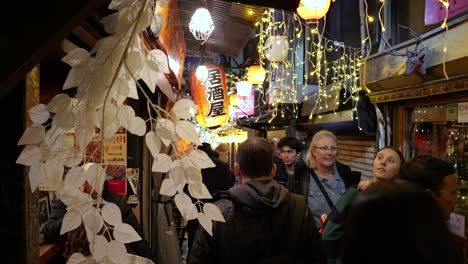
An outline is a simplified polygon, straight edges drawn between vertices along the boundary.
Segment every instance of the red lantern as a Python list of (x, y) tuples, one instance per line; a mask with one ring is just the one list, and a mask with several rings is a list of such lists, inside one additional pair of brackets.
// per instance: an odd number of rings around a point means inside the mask
[(191, 75), (191, 92), (194, 103), (198, 105), (198, 111), (196, 114), (196, 119), (199, 124), (206, 127), (212, 127), (220, 125), (229, 119), (229, 99), (227, 91), (226, 79), (224, 70), (221, 66), (214, 64), (208, 64), (206, 66), (208, 70), (208, 76), (206, 80), (202, 81), (198, 80), (194, 72)]

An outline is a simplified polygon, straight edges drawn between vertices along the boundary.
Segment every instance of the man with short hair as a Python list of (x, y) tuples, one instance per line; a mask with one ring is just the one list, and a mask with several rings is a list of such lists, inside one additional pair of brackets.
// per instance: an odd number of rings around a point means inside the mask
[(294, 137), (288, 136), (279, 140), (278, 144), (278, 148), (280, 151), (280, 157), (282, 161), (281, 163), (277, 164), (277, 170), (274, 178), (280, 185), (286, 186), (289, 179), (294, 173), (295, 166), (298, 158), (298, 154), (300, 153), (301, 149), (301, 142)]
[(234, 173), (239, 179), (240, 184), (223, 193), (220, 200), (216, 203), (224, 217), (226, 222), (213, 222), (212, 231), (212, 236), (203, 229), (199, 227), (187, 264), (237, 263), (323, 263), (323, 259), (320, 249), (320, 238), (314, 223), (310, 210), (307, 206), (303, 197), (292, 193), (272, 179), (275, 174), (276, 166), (273, 162), (273, 148), (271, 143), (261, 138), (250, 138), (238, 146), (237, 159), (234, 169)]

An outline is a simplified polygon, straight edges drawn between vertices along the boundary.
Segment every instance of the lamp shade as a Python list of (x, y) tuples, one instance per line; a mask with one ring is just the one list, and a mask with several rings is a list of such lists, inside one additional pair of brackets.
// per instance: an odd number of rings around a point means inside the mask
[(288, 54), (289, 46), (289, 44), (286, 36), (272, 36), (267, 39), (265, 47), (265, 55), (268, 60), (272, 62), (281, 62), (285, 60)]
[(252, 83), (251, 83), (247, 81), (241, 81), (237, 83), (236, 82), (237, 94), (240, 96), (250, 96), (250, 94), (252, 90)]
[(299, 5), (297, 9), (298, 14), (304, 19), (307, 20), (316, 20), (320, 19), (325, 16), (329, 9), (330, 5), (330, 0), (301, 0)]
[(266, 73), (265, 69), (261, 66), (257, 65), (253, 65), (248, 68), (247, 77), (248, 81), (252, 84), (259, 85), (257, 84), (262, 84), (265, 79)]

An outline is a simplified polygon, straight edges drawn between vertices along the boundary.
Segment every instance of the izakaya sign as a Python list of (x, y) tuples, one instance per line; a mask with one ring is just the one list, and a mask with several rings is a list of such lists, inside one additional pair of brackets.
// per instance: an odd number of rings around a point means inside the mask
[(213, 64), (206, 65), (208, 72), (208, 77), (203, 82), (197, 79), (197, 78), (193, 72), (191, 76), (191, 93), (194, 99), (195, 104), (199, 107), (196, 115), (196, 119), (199, 124), (208, 127), (212, 127), (220, 125), (229, 119), (229, 104), (227, 92), (226, 79), (224, 69), (220, 66)]

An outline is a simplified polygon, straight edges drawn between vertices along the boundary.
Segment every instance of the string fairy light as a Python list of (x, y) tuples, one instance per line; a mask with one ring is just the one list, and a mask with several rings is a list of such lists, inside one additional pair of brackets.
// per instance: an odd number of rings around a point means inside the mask
[(450, 5), (448, 1), (440, 0), (438, 1), (444, 6), (445, 10), (445, 17), (440, 28), (445, 29), (445, 32), (443, 44), (443, 63), (442, 61), (443, 67), (443, 72), (446, 80), (450, 80), (449, 79), (446, 69), (447, 46), (448, 38), (448, 27), (447, 22), (449, 14), (449, 7)]

